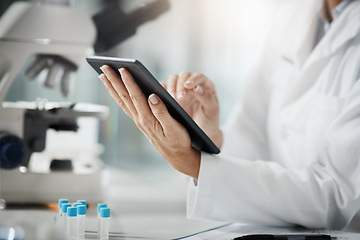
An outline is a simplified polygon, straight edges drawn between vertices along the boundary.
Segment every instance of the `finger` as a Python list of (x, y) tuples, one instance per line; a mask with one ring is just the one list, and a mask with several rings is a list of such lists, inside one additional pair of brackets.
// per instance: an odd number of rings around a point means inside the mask
[(175, 98), (176, 94), (176, 84), (177, 86), (178, 75), (176, 74), (172, 74), (171, 76), (170, 74), (167, 85), (167, 90), (172, 97)]
[(105, 74), (102, 74), (98, 76), (102, 81), (106, 89), (107, 89), (110, 94), (110, 95), (117, 103), (129, 117), (133, 118), (132, 114), (131, 113), (128, 109), (124, 102), (122, 101), (117, 92), (107, 78)]
[(160, 124), (162, 128), (164, 136), (165, 136), (173, 130), (175, 125), (179, 125), (181, 126), (169, 113), (165, 105), (156, 94), (151, 94), (149, 97), (149, 103), (151, 110), (153, 114)]
[(135, 122), (139, 129), (147, 135), (148, 135), (155, 130), (151, 128), (157, 128), (157, 121), (152, 112), (150, 108), (147, 100), (145, 96), (134, 80), (130, 73), (124, 68), (119, 69), (120, 74), (125, 86), (129, 93), (130, 98), (134, 105), (138, 114), (135, 120)]
[(215, 103), (218, 104), (218, 100), (217, 97), (214, 83), (204, 75), (200, 73), (194, 73), (191, 77), (190, 76), (184, 84), (184, 87), (189, 90), (193, 90), (195, 94), (194, 95), (201, 104), (206, 107), (208, 111), (210, 109), (214, 109), (211, 103)]
[(204, 74), (200, 73), (195, 73), (192, 75), (185, 81), (184, 86), (187, 89), (194, 89), (198, 86), (201, 86), (203, 90), (208, 90), (211, 88), (215, 89), (213, 82), (207, 77)]
[(116, 91), (118, 95), (126, 106), (129, 111), (133, 117), (137, 116), (137, 112), (135, 107), (131, 100), (128, 92), (123, 82), (117, 73), (110, 67), (106, 65), (105, 65), (100, 68), (104, 73), (111, 84)]
[(186, 90), (184, 86), (184, 84), (188, 79), (191, 75), (191, 73), (189, 72), (183, 72), (181, 73), (180, 74), (177, 82), (176, 91), (176, 97), (179, 99), (183, 98), (186, 94)]
[(148, 105), (147, 99), (141, 90), (135, 82), (133, 78), (129, 72), (124, 68), (120, 68), (119, 71), (124, 84), (129, 94), (130, 98), (134, 105), (139, 115), (140, 114), (147, 114), (151, 113), (151, 111)]

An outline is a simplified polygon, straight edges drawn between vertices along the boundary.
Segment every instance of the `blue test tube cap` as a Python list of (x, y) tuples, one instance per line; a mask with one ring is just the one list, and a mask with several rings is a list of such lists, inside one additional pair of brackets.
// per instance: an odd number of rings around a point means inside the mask
[(63, 203), (68, 203), (68, 199), (59, 199), (58, 202), (58, 208), (59, 206), (60, 210)]
[(81, 203), (83, 205), (87, 206), (87, 201), (85, 200), (77, 200), (77, 203)]
[(72, 217), (76, 217), (77, 215), (77, 208), (75, 207), (68, 207), (67, 212), (67, 216)]
[(63, 203), (61, 206), (61, 212), (63, 213), (67, 213), (67, 209), (72, 206), (71, 205), (70, 203)]
[(103, 208), (107, 208), (107, 204), (103, 203), (99, 203), (98, 205), (97, 203), (97, 212), (100, 213), (100, 209)]
[(109, 218), (110, 216), (110, 208), (101, 208), (100, 211), (100, 217), (105, 218)]
[(78, 205), (77, 208), (77, 214), (80, 215), (86, 215), (86, 206), (84, 205)]
[(84, 204), (81, 203), (75, 202), (77, 203), (73, 203), (73, 207), (76, 207)]

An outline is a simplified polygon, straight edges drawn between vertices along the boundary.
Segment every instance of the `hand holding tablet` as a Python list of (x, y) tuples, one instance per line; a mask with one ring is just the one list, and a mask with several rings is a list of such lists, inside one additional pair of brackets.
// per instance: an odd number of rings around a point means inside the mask
[(199, 127), (170, 94), (160, 84), (152, 75), (139, 61), (131, 59), (127, 59), (103, 57), (88, 57), (87, 60), (90, 65), (96, 70), (98, 74), (102, 74), (100, 67), (104, 65), (107, 65), (113, 69), (116, 74), (121, 78), (118, 69), (125, 68), (132, 76), (134, 80), (147, 99), (153, 92), (163, 101), (172, 117), (175, 119), (185, 127), (189, 134), (191, 139), (191, 145), (196, 149), (215, 154), (219, 153), (220, 151), (216, 145), (211, 140)]

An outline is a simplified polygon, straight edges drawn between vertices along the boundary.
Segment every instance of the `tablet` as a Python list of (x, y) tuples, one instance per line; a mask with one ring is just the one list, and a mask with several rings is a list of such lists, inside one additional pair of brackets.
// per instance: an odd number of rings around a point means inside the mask
[(214, 154), (220, 153), (220, 151), (216, 145), (212, 141), (193, 120), (186, 112), (159, 82), (155, 78), (140, 61), (133, 59), (128, 59), (96, 56), (86, 57), (88, 63), (93, 67), (98, 74), (104, 73), (100, 69), (101, 66), (106, 65), (111, 66), (120, 77), (118, 69), (123, 68), (127, 69), (131, 74), (139, 87), (147, 99), (153, 92), (163, 101), (172, 117), (184, 126), (187, 130), (190, 136), (192, 146), (197, 149), (203, 151)]

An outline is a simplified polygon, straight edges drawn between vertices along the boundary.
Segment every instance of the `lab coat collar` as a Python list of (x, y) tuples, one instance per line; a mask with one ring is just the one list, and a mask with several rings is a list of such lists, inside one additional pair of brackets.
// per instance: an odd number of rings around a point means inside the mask
[(342, 13), (337, 20), (331, 24), (328, 34), (325, 35), (323, 41), (322, 46), (328, 46), (328, 48), (323, 48), (323, 53), (327, 55), (333, 53), (342, 46), (355, 37), (360, 33), (360, 1), (356, 0), (349, 4)]
[[(330, 23), (328, 19), (331, 18), (328, 16), (327, 5), (327, 4), (325, 0), (323, 0), (322, 8), (321, 9), (318, 14), (318, 18), (321, 23), (323, 26), (324, 33), (328, 32), (327, 31), (330, 27)], [(345, 0), (342, 2), (332, 10), (332, 16), (334, 20), (332, 21), (336, 21), (349, 4), (355, 0)]]
[[(318, 19), (312, 18), (308, 23), (309, 26), (304, 33), (303, 37), (302, 42), (297, 49), (297, 62), (303, 69), (310, 65), (315, 61), (328, 56), (334, 53), (341, 47), (360, 33), (360, 0), (355, 0), (349, 4), (338, 18), (331, 24), (329, 29), (321, 41), (317, 45), (313, 50), (313, 43), (315, 39), (318, 25)], [(319, 5), (314, 8), (319, 9)]]
[(292, 58), (294, 60), (295, 68), (298, 73), (296, 79), (294, 79), (291, 90), (287, 93), (283, 103), (283, 108), (290, 105), (315, 84), (316, 76), (319, 76), (323, 68), (328, 62), (333, 54), (336, 54), (337, 50), (357, 36), (360, 32), (360, 0), (355, 0), (347, 7), (337, 20), (332, 23), (328, 31), (315, 48), (312, 51), (312, 46), (316, 33), (316, 29), (315, 18), (311, 18), (308, 22), (309, 27), (303, 29), (301, 33), (304, 37), (302, 38), (303, 42), (299, 44)]

